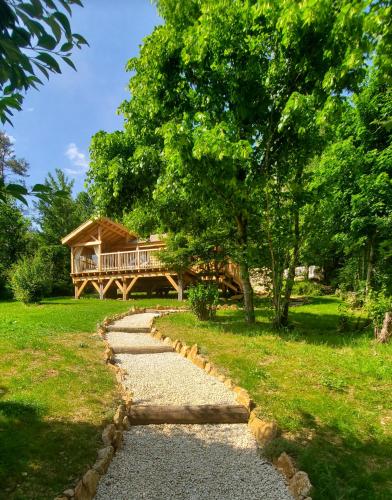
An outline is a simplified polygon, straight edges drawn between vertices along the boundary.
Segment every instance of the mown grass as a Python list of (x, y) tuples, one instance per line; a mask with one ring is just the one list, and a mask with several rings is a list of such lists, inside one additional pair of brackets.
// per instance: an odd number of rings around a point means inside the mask
[(123, 302), (114, 300), (82, 299), (78, 301), (69, 298), (45, 300), (40, 306), (25, 306), (16, 302), (0, 302), (0, 498), (13, 499), (51, 499), (76, 480), (95, 459), (97, 449), (100, 445), (100, 433), (103, 425), (112, 415), (117, 396), (116, 385), (112, 374), (104, 364), (102, 359), (103, 347), (101, 340), (95, 333), (97, 323), (107, 315), (125, 311), (133, 306), (178, 305), (178, 301), (167, 299), (154, 299)]
[(160, 318), (158, 324), (161, 331), (173, 338), (178, 338), (189, 344), (197, 343), (207, 355), (239, 384), (249, 390), (264, 416), (275, 419), (283, 431), (278, 441), (267, 451), (272, 457), (284, 449), (295, 455), (300, 467), (308, 472), (315, 489), (313, 499), (392, 499), (392, 345), (376, 345), (369, 330), (338, 332), (338, 322), (340, 301), (334, 297), (312, 298), (311, 303), (293, 308), (291, 314), (293, 328), (283, 332), (273, 331), (270, 327), (267, 304), (261, 300), (257, 310), (257, 324), (250, 327), (244, 323), (242, 311), (220, 310), (215, 321), (200, 323), (189, 313), (180, 313)]

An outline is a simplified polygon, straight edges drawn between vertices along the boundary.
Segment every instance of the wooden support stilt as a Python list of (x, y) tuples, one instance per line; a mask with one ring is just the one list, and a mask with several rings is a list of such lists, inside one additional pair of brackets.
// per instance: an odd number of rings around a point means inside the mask
[(114, 278), (110, 278), (107, 284), (104, 286), (103, 291), (103, 299), (105, 295), (108, 290), (114, 281)]
[(138, 276), (137, 276), (133, 278), (131, 282), (128, 286), (126, 290), (127, 295), (131, 290), (135, 284), (138, 279)]
[(87, 279), (85, 279), (80, 286), (76, 285), (75, 286), (75, 298), (79, 298), (82, 292), (87, 284), (89, 280)]
[(126, 301), (127, 299), (127, 288), (126, 279), (123, 279), (122, 284), (122, 291), (123, 301)]
[(232, 284), (226, 280), (224, 279), (221, 280), (221, 281), (223, 285), (233, 290), (234, 292), (239, 293), (238, 288), (237, 288)]
[(179, 292), (179, 287), (175, 281), (169, 274), (165, 274), (165, 275), (167, 279), (176, 291)]
[(91, 282), (94, 287), (100, 296), (100, 294), (101, 290), (99, 285), (96, 281), (92, 280)]
[(120, 281), (116, 279), (115, 282), (118, 288), (123, 295), (124, 293), (123, 286), (121, 282)]

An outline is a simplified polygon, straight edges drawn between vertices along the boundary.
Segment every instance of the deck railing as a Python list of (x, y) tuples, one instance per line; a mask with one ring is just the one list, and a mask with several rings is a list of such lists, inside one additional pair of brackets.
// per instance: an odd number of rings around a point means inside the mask
[(98, 258), (94, 259), (83, 257), (76, 258), (74, 268), (77, 273), (92, 271), (100, 271), (104, 272), (109, 271), (141, 271), (153, 269), (159, 269), (164, 267), (158, 256), (159, 249), (148, 249), (144, 250), (140, 250), (104, 253), (100, 254), (100, 262), (98, 262)]

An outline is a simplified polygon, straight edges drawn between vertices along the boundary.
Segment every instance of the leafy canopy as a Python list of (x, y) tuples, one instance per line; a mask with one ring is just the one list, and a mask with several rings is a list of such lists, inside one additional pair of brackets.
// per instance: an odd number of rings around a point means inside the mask
[(0, 0), (0, 121), (10, 123), (13, 110), (21, 110), (23, 99), (23, 92), (42, 84), (42, 75), (48, 79), (50, 73), (61, 73), (60, 59), (76, 70), (70, 56), (74, 47), (80, 48), (88, 42), (80, 35), (72, 32), (69, 18), (72, 13), (71, 6), (76, 5), (83, 6), (81, 0)]

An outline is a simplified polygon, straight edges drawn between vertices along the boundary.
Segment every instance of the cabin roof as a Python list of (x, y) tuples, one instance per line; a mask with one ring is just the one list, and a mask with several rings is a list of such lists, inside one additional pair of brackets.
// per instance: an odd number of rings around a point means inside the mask
[(101, 236), (102, 240), (109, 239), (112, 241), (127, 238), (136, 239), (137, 235), (128, 230), (125, 226), (110, 219), (102, 216), (101, 218), (91, 219), (82, 224), (70, 233), (61, 239), (61, 243), (71, 246), (86, 239), (86, 238), (91, 239), (90, 235), (99, 227), (101, 228)]

